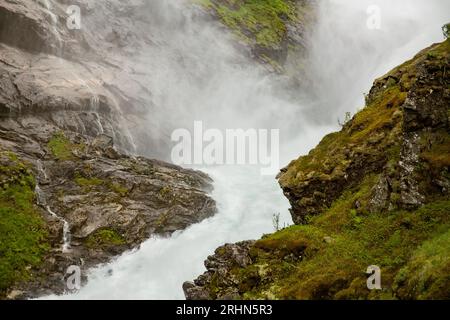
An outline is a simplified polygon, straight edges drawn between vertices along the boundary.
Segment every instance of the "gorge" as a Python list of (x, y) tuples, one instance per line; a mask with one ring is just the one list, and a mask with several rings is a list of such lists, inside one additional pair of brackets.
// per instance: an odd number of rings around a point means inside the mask
[[(386, 0), (364, 1), (349, 0), (179, 1), (0, 0), (0, 208), (1, 216), (0, 297), (10, 299), (228, 299), (448, 298), (448, 246), (449, 135), (448, 41), (444, 41), (441, 28), (448, 21), (449, 1)], [(205, 165), (203, 161), (185, 168), (173, 164), (171, 135), (180, 129), (195, 133), (195, 121), (202, 121), (203, 129), (225, 134), (229, 130), (279, 130), (279, 175), (260, 175), (266, 165)], [(380, 264), (386, 291), (369, 293), (361, 275), (372, 264)], [(83, 276), (81, 289), (70, 293), (64, 285), (68, 266), (80, 266)], [(81, 7), (81, 29), (70, 30), (65, 26), (68, 5)], [(380, 29), (367, 28), (367, 8), (375, 4), (380, 8)], [(353, 115), (340, 127), (338, 121), (349, 111)], [(420, 268), (433, 264), (434, 278)]]

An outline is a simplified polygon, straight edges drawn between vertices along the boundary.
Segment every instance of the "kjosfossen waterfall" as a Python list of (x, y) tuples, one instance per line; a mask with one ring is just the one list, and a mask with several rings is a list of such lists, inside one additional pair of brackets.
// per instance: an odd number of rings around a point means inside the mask
[[(23, 0), (0, 2), (0, 300), (81, 300), (284, 300), (449, 299), (450, 129), (450, 77), (449, 2), (445, 0), (420, 1), (354, 0), (154, 0), (104, 1)], [(263, 314), (259, 307), (249, 313)]]

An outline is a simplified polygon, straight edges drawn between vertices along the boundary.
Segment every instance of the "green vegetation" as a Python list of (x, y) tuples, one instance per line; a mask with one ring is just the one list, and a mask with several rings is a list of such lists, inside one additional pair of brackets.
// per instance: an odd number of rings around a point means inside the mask
[(91, 178), (87, 178), (77, 175), (75, 178), (75, 182), (81, 187), (91, 188), (92, 187), (99, 186), (104, 184), (104, 181), (101, 179), (95, 177)]
[(56, 158), (60, 160), (71, 160), (73, 159), (72, 150), (72, 144), (68, 138), (67, 139), (63, 132), (58, 132), (51, 138), (48, 144), (48, 146), (53, 155)]
[[(350, 210), (340, 210), (348, 200), (340, 199), (329, 211), (320, 216), (312, 218), (309, 225), (294, 226), (265, 237), (257, 242), (250, 251), (253, 264), (245, 268), (236, 267), (232, 272), (233, 277), (240, 281), (240, 290), (244, 297), (250, 299), (393, 299), (449, 298), (450, 271), (450, 254), (449, 250), (450, 232), (450, 201), (446, 200), (433, 203), (413, 212), (399, 211), (366, 215), (361, 213), (357, 222)], [(382, 290), (371, 291), (367, 289), (365, 271), (369, 265), (379, 265), (382, 271)], [(220, 286), (211, 282), (212, 292), (219, 292)]]
[(123, 186), (119, 183), (115, 182), (110, 182), (108, 185), (109, 189), (110, 189), (122, 197), (125, 197), (128, 193), (129, 192), (128, 188), (127, 188)]
[(89, 236), (85, 241), (86, 246), (93, 249), (100, 248), (104, 249), (110, 247), (122, 245), (126, 244), (125, 239), (118, 233), (114, 230), (110, 229), (99, 229)]
[(82, 173), (78, 172), (75, 175), (75, 182), (79, 187), (83, 188), (84, 192), (89, 192), (99, 187), (105, 187), (119, 195), (120, 197), (124, 197), (128, 194), (129, 190), (118, 182), (111, 181), (108, 179), (102, 179), (98, 177), (90, 176), (94, 173), (88, 171), (88, 172), (83, 171)]
[(92, 174), (87, 175), (84, 173), (76, 172), (74, 180), (77, 185), (82, 188), (82, 190), (86, 193), (90, 192), (96, 189), (97, 188), (105, 185), (105, 181), (102, 179), (95, 177), (89, 176)]
[(449, 261), (450, 235), (450, 229), (446, 232), (441, 234), (424, 243), (419, 249), (415, 251), (413, 256), (407, 265), (399, 271), (395, 279), (394, 286), (396, 290), (400, 292), (403, 297), (410, 299), (417, 297), (420, 299), (450, 299), (450, 265)]
[(159, 192), (160, 196), (164, 198), (168, 198), (171, 197), (171, 196), (173, 192), (172, 188), (169, 186), (165, 186), (161, 188)]
[(74, 160), (73, 150), (82, 150), (85, 146), (82, 144), (75, 144), (70, 141), (62, 131), (54, 134), (48, 143), (48, 147), (54, 157), (59, 160), (64, 161)]
[(439, 170), (450, 166), (450, 134), (444, 129), (443, 129), (433, 134), (429, 134), (425, 137), (422, 137), (424, 146), (430, 141), (434, 142), (421, 154), (422, 159), (429, 163), (432, 168)]
[(43, 257), (50, 247), (47, 241), (47, 234), (44, 221), (35, 205), (35, 193), (34, 195), (35, 182), (34, 178), (28, 165), (24, 163), (13, 153), (0, 151), (0, 272), (0, 297), (12, 285), (17, 282), (28, 280), (31, 277), (30, 268), (38, 266), (42, 261)]
[(249, 42), (255, 41), (258, 45), (268, 48), (278, 48), (286, 37), (287, 32), (286, 21), (293, 21), (297, 19), (297, 13), (295, 1), (291, 0), (203, 0), (198, 2), (206, 7), (215, 11), (225, 25), (226, 25), (240, 37)]
[[(357, 113), (353, 118), (345, 124), (342, 131), (330, 134), (323, 138), (320, 144), (307, 155), (301, 157), (290, 164), (286, 173), (281, 177), (280, 182), (284, 187), (295, 186), (307, 177), (321, 174), (324, 180), (330, 179), (343, 173), (349, 167), (348, 157), (352, 154), (357, 154), (363, 157), (372, 157), (381, 156), (386, 153), (392, 158), (401, 151), (399, 147), (403, 114), (401, 107), (406, 99), (407, 93), (417, 80), (418, 68), (425, 61), (430, 68), (443, 68), (445, 73), (445, 65), (448, 61), (450, 54), (450, 39), (439, 44), (433, 46), (421, 52), (414, 58), (394, 69), (382, 78), (377, 80), (373, 89), (367, 99), (367, 106)], [(434, 145), (431, 154), (423, 153), (423, 157), (429, 160), (432, 165), (442, 166), (448, 163), (449, 144), (447, 139)], [(334, 157), (329, 157), (330, 153)]]
[[(398, 147), (399, 141), (399, 133), (401, 129), (401, 122), (402, 114), (400, 107), (406, 99), (406, 93), (401, 91), (399, 86), (389, 88), (369, 105), (354, 116), (352, 120), (348, 121), (341, 132), (333, 133), (328, 135), (321, 141), (319, 145), (308, 154), (291, 163), (287, 172), (280, 178), (280, 183), (286, 186), (295, 185), (309, 175), (313, 175), (321, 174), (324, 180), (333, 179), (333, 176), (338, 176), (343, 174), (350, 164), (349, 158), (349, 154), (359, 154), (362, 156), (368, 156), (377, 155), (380, 150), (389, 149), (400, 151)], [(328, 156), (333, 153), (333, 157)]]

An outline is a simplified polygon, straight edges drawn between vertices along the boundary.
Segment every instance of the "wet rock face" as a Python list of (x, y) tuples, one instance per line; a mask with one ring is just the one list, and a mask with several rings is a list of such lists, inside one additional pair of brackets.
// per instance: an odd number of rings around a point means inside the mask
[[(241, 298), (239, 288), (240, 284), (240, 280), (232, 271), (236, 268), (244, 268), (252, 264), (252, 260), (250, 256), (249, 249), (256, 241), (247, 241), (234, 244), (227, 244), (215, 250), (215, 254), (208, 257), (204, 264), (207, 270), (204, 274), (200, 276), (193, 282), (184, 282), (183, 287), (185, 295), (188, 300), (207, 300), (211, 299), (224, 300), (229, 300)], [(225, 288), (225, 290), (214, 290), (219, 288)]]
[[(153, 22), (146, 13), (155, 11), (159, 7), (142, 0), (101, 2), (92, 0), (67, 1), (63, 0), (26, 0), (22, 1), (3, 1), (0, 6), (0, 116), (13, 117), (25, 114), (29, 116), (39, 114), (48, 117), (61, 128), (94, 137), (101, 132), (113, 137), (116, 145), (122, 151), (131, 150), (144, 155), (167, 160), (170, 153), (169, 141), (165, 137), (170, 136), (171, 128), (162, 128), (157, 117), (151, 116), (158, 112), (153, 100), (153, 94), (149, 89), (153, 74), (148, 65), (147, 53), (154, 45), (148, 30), (152, 30)], [(81, 28), (71, 30), (67, 25), (68, 17), (67, 8), (72, 5), (78, 5), (81, 11)]]

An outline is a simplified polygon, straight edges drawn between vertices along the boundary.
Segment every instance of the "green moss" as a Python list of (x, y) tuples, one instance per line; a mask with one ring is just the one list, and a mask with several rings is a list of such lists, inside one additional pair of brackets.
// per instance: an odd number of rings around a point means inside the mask
[(211, 1), (200, 1), (200, 3), (209, 9), (213, 9), (218, 15), (224, 24), (228, 26), (233, 31), (241, 38), (250, 42), (255, 41), (258, 45), (268, 48), (278, 48), (286, 37), (287, 32), (286, 25), (286, 21), (293, 21), (298, 19), (295, 1), (289, 0), (215, 0)]
[(398, 295), (406, 299), (450, 299), (450, 230), (446, 232), (438, 235), (427, 241), (414, 252), (413, 256), (405, 267), (398, 272), (395, 278), (394, 287)]
[[(360, 185), (352, 189), (345, 191), (339, 199), (335, 200), (328, 210), (326, 210), (324, 214), (311, 218), (310, 222), (312, 222), (323, 229), (329, 234), (333, 234), (341, 232), (344, 229), (353, 227), (361, 222), (361, 215), (367, 214), (368, 200), (371, 194), (372, 190), (379, 178), (377, 175), (370, 175), (363, 180), (363, 181)], [(360, 202), (360, 209), (355, 209), (355, 202)]]
[[(446, 297), (448, 287), (450, 262), (448, 248), (450, 220), (450, 201), (446, 200), (427, 205), (413, 212), (400, 211), (359, 216), (358, 224), (351, 223), (351, 213), (345, 210), (339, 212), (337, 204), (322, 216), (313, 218), (309, 225), (294, 226), (263, 238), (252, 247), (250, 253), (254, 264), (246, 268), (238, 268), (233, 271), (234, 276), (241, 281), (240, 287), (244, 296), (251, 297), (268, 298), (269, 294), (278, 299), (377, 299)], [(369, 291), (366, 286), (367, 275), (365, 271), (369, 265), (381, 266), (383, 291)], [(259, 266), (264, 266), (264, 273), (258, 272)], [(339, 228), (334, 227), (333, 222), (338, 222)], [(324, 240), (325, 235), (329, 235), (329, 241)], [(406, 273), (408, 281), (404, 280)], [(339, 202), (345, 202), (342, 198)]]
[(166, 186), (162, 188), (161, 188), (159, 192), (160, 196), (164, 198), (170, 198), (173, 192), (172, 188), (170, 186)]
[(444, 128), (434, 133), (422, 137), (422, 143), (425, 148), (421, 155), (421, 158), (430, 164), (432, 168), (439, 170), (450, 166), (450, 135)]
[(106, 182), (102, 179), (95, 177), (85, 177), (78, 172), (77, 172), (74, 179), (75, 183), (85, 191), (83, 192), (89, 192), (93, 190), (98, 187), (105, 185)]
[[(30, 268), (38, 266), (42, 263), (43, 258), (50, 246), (48, 242), (45, 222), (34, 204), (35, 200), (34, 189), (35, 185), (34, 178), (27, 164), (21, 162), (17, 156), (11, 153), (0, 152), (1, 163), (8, 164), (0, 166), (0, 178), (10, 178), (8, 183), (0, 187), (0, 297), (12, 285), (17, 282), (26, 281), (31, 277)], [(4, 161), (6, 157), (8, 160)]]
[(80, 186), (85, 187), (92, 187), (101, 185), (105, 182), (103, 180), (95, 177), (91, 178), (87, 178), (81, 177), (80, 176), (75, 178), (75, 182)]
[(85, 241), (86, 246), (93, 249), (98, 248), (102, 248), (104, 249), (109, 247), (122, 245), (126, 244), (125, 239), (118, 233), (114, 230), (110, 229), (101, 229), (96, 231), (88, 237)]
[(65, 161), (66, 160), (71, 160), (73, 159), (72, 148), (73, 150), (73, 145), (70, 141), (64, 134), (63, 132), (58, 132), (53, 135), (53, 136), (48, 143), (48, 147), (52, 153), (55, 158)]
[(308, 155), (302, 157), (290, 164), (288, 172), (281, 177), (280, 182), (287, 185), (296, 184), (306, 176), (312, 173), (317, 172), (332, 174), (337, 174), (345, 172), (350, 162), (348, 160), (348, 154), (352, 152), (364, 155), (377, 155), (380, 148), (385, 148), (400, 154), (400, 148), (397, 142), (398, 138), (397, 134), (400, 130), (401, 122), (400, 124), (401, 114), (400, 107), (406, 99), (406, 92), (401, 92), (397, 85), (388, 89), (380, 98), (373, 101), (370, 105), (358, 112), (342, 131), (330, 134), (325, 137), (316, 148), (311, 151)]
[(120, 183), (116, 182), (110, 182), (109, 184), (108, 182), (108, 187), (114, 192), (121, 196), (121, 197), (125, 197), (128, 193), (130, 191), (126, 187), (121, 185)]

